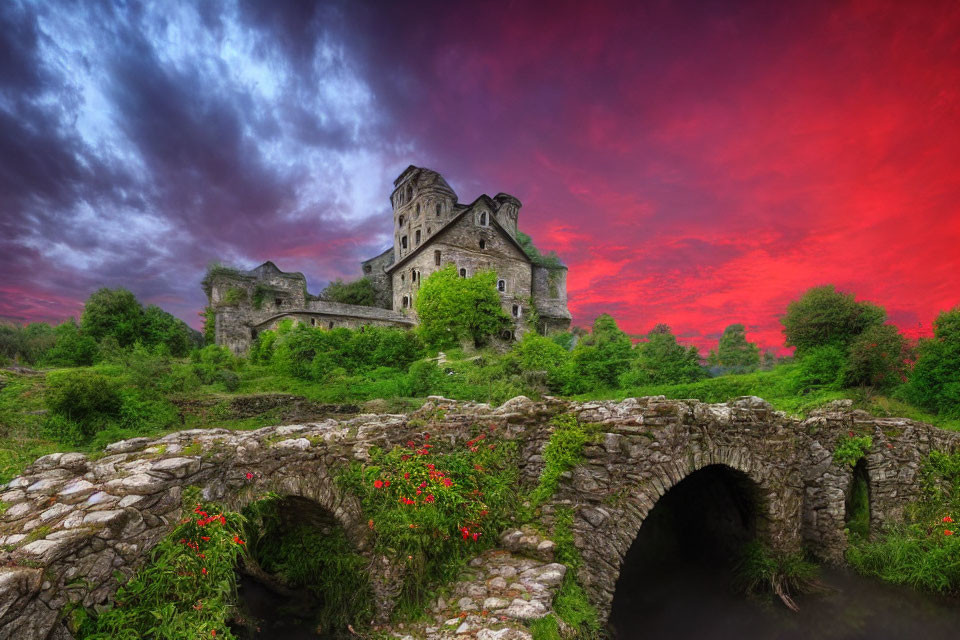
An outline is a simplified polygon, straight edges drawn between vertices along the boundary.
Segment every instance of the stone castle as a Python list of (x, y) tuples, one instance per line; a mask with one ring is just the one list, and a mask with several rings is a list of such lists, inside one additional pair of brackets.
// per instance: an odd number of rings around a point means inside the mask
[(294, 322), (322, 328), (374, 326), (413, 327), (417, 322), (414, 305), (420, 285), (431, 273), (452, 263), (463, 278), (490, 269), (497, 274), (497, 289), (505, 312), (513, 319), (513, 327), (502, 339), (518, 338), (526, 329), (531, 313), (536, 312), (537, 330), (543, 333), (568, 329), (571, 320), (566, 297), (567, 267), (531, 259), (517, 240), (520, 200), (502, 192), (493, 197), (484, 194), (469, 204), (460, 204), (456, 193), (438, 172), (410, 165), (395, 181), (391, 199), (394, 223), (393, 247), (361, 263), (362, 273), (374, 286), (376, 306), (364, 306), (332, 302), (308, 294), (304, 274), (283, 272), (269, 261), (249, 271), (218, 269), (203, 283), (216, 319), (215, 342), (239, 354), (247, 351), (259, 331), (276, 328), (280, 321), (290, 317)]

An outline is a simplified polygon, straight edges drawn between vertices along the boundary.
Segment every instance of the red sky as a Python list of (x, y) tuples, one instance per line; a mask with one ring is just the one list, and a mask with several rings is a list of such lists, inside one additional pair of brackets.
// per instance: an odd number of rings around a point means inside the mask
[[(49, 185), (37, 178), (63, 169), (64, 162), (23, 176), (13, 152), (33, 132), (24, 128), (0, 134), (0, 181), (8, 240), (7, 273), (22, 275), (0, 285), (0, 314), (27, 320), (74, 313), (87, 293), (98, 284), (126, 287), (191, 321), (204, 302), (197, 283), (212, 258), (249, 265), (270, 258), (286, 270), (304, 270), (315, 292), (330, 278), (357, 276), (357, 260), (376, 254), (389, 240), (388, 183), (409, 163), (443, 172), (463, 201), (505, 190), (524, 202), (519, 224), (543, 250), (555, 249), (569, 266), (569, 297), (576, 324), (589, 324), (599, 312), (609, 312), (632, 334), (665, 321), (686, 341), (708, 349), (728, 323), (743, 322), (751, 339), (768, 348), (783, 345), (777, 315), (811, 285), (830, 283), (886, 307), (891, 319), (912, 335), (928, 332), (936, 312), (960, 304), (960, 4), (953, 2), (557, 3), (547, 11), (538, 3), (389, 5), (378, 10), (349, 3), (305, 11), (263, 9), (246, 16), (193, 17), (227, 69), (243, 65), (221, 82), (203, 81), (203, 41), (179, 57), (165, 54), (170, 29), (144, 38), (156, 64), (128, 76), (122, 66), (88, 82), (87, 105), (98, 95), (108, 104), (111, 124), (140, 161), (129, 174), (88, 129), (50, 144), (55, 148), (77, 144), (110, 171), (76, 171)], [(139, 216), (127, 239), (62, 236), (53, 223), (85, 221), (77, 202), (96, 202), (107, 191), (106, 205), (92, 206), (94, 220), (121, 220), (126, 207)], [(159, 109), (137, 77), (197, 79), (197, 86)], [(222, 34), (232, 19), (250, 32), (250, 50), (232, 56)], [(25, 94), (23, 77), (0, 74), (7, 96)], [(32, 64), (52, 68), (41, 46)], [(36, 202), (55, 212), (37, 223)], [(215, 122), (218, 134), (193, 146)]]

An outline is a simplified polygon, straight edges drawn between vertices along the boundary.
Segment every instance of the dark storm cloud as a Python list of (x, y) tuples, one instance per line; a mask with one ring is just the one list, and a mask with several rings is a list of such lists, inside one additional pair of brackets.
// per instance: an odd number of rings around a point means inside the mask
[[(248, 266), (279, 253), (291, 255), (289, 267), (305, 271), (316, 289), (328, 278), (353, 275), (343, 267), (380, 250), (390, 222), (384, 216), (387, 187), (379, 187), (380, 199), (350, 200), (351, 172), (375, 167), (385, 185), (390, 173), (381, 164), (401, 165), (392, 155), (390, 139), (380, 130), (372, 97), (352, 68), (337, 36), (336, 5), (210, 2), (157, 7), (150, 4), (63, 4), (0, 2), (0, 268), (10, 283), (0, 299), (0, 317), (57, 319), (76, 312), (85, 295), (96, 286), (127, 286), (144, 299), (165, 299), (167, 308), (188, 320), (203, 303), (198, 283), (206, 264), (216, 259)], [(299, 254), (291, 244), (315, 246), (314, 259)], [(51, 305), (30, 304), (25, 300), (52, 300)], [(367, 162), (356, 146), (367, 145)], [(328, 242), (346, 236), (355, 242)]]

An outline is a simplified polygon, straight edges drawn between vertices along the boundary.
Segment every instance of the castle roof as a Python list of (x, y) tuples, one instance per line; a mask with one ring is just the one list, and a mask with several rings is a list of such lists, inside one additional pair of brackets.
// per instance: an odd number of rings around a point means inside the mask
[[(460, 212), (448, 221), (420, 245), (405, 256), (385, 269), (385, 273), (390, 273), (410, 260), (436, 241), (440, 237), (451, 228), (478, 204), (482, 203), (487, 205), (490, 210), (495, 212), (501, 204), (485, 194), (481, 194), (474, 202), (464, 206)], [(491, 215), (489, 220), (490, 226), (494, 228), (512, 244), (517, 248), (526, 261), (533, 263), (516, 239), (497, 221), (496, 217)]]
[(409, 183), (414, 186), (418, 191), (430, 188), (442, 191), (451, 196), (456, 203), (457, 195), (440, 173), (430, 169), (410, 165), (394, 180), (395, 192), (402, 183)]

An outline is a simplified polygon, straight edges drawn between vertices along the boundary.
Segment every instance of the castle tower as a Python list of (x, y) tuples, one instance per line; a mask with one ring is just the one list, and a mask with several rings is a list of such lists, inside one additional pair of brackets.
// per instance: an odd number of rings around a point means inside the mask
[(456, 194), (439, 173), (431, 170), (410, 165), (394, 182), (395, 188), (391, 195), (394, 218), (394, 260), (398, 261), (424, 242), (453, 216), (457, 198)]
[(494, 215), (497, 220), (500, 224), (512, 237), (516, 238), (518, 227), (518, 220), (519, 210), (522, 205), (518, 199), (508, 194), (503, 193), (499, 193), (492, 199), (500, 205)]

